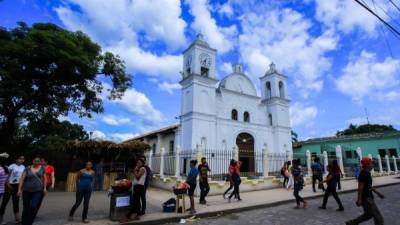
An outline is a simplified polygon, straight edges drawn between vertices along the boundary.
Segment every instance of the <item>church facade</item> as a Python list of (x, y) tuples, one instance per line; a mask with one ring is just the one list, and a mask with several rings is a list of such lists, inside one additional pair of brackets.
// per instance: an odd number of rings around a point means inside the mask
[(135, 137), (146, 142), (151, 146), (154, 153), (160, 152), (161, 147), (167, 152), (173, 152), (178, 145), (181, 151), (195, 149), (199, 144), (204, 149), (219, 151), (230, 151), (237, 146), (240, 152), (261, 152), (263, 148), (274, 153), (292, 153), (290, 118), (289, 120), (289, 103), (287, 89), (287, 77), (277, 71), (274, 64), (270, 65), (265, 74), (260, 76), (261, 97), (257, 93), (256, 87), (249, 78), (245, 75), (241, 64), (233, 64), (232, 73), (221, 80), (216, 79), (216, 62), (217, 52), (203, 39), (202, 35), (198, 35), (196, 39), (183, 53), (183, 65), (181, 85), (181, 113), (179, 117), (179, 123), (165, 128)]

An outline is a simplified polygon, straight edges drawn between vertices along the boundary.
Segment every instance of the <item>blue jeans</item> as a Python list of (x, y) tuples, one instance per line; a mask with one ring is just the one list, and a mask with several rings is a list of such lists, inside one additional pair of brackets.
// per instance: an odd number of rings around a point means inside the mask
[(300, 190), (302, 190), (302, 185), (296, 184), (294, 186), (294, 190), (293, 195), (295, 196), (297, 205), (300, 205), (300, 202), (304, 202), (304, 200), (299, 194)]
[(87, 218), (88, 211), (89, 205), (89, 203), (91, 195), (92, 189), (78, 189), (76, 193), (76, 201), (72, 208), (71, 208), (69, 216), (72, 217), (73, 217), (74, 214), (76, 209), (79, 207), (82, 202), (83, 199), (84, 201), (84, 205), (82, 215), (82, 220), (88, 219)]
[(36, 215), (39, 208), (40, 202), (43, 197), (43, 191), (39, 191), (33, 192), (23, 191), (22, 198), (23, 196), (23, 206), (22, 221), (22, 225), (32, 225), (34, 221), (35, 215)]

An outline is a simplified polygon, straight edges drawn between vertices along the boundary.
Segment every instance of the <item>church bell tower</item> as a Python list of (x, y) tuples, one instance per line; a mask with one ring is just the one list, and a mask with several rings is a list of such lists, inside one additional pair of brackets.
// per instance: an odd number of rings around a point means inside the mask
[(216, 63), (216, 59), (217, 51), (209, 46), (209, 45), (204, 39), (202, 34), (198, 34), (195, 40), (183, 53), (183, 64), (182, 79), (180, 82), (182, 88), (181, 99), (181, 135), (182, 133), (181, 142), (182, 149), (193, 149), (198, 144), (212, 143), (214, 137), (209, 137), (209, 132), (208, 132), (213, 124), (209, 124), (210, 121), (215, 120), (216, 111), (215, 109), (216, 87), (217, 80), (215, 79)]

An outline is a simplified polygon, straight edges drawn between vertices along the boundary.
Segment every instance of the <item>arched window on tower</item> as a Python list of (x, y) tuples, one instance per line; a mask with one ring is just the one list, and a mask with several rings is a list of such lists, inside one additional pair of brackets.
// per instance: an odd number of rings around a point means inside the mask
[(244, 118), (244, 122), (250, 122), (250, 116), (249, 112), (245, 111), (247, 112), (244, 112), (244, 116), (243, 114)]
[(238, 113), (236, 109), (233, 109), (231, 113), (231, 119), (234, 120), (238, 120)]
[(272, 97), (271, 83), (269, 82), (270, 81), (266, 82), (266, 98), (268, 99)]
[(280, 98), (285, 98), (284, 87), (284, 85), (282, 81), (279, 81), (279, 85), (277, 86), (279, 86), (279, 90)]
[(268, 117), (269, 121), (269, 125), (272, 126), (273, 126), (273, 121), (272, 114), (269, 114)]

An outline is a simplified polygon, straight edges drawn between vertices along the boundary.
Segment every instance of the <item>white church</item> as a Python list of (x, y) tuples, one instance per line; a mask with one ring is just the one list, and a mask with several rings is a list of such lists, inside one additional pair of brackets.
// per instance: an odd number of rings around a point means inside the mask
[[(276, 70), (275, 65), (271, 64), (264, 74), (260, 74), (261, 96), (258, 96), (255, 86), (249, 78), (245, 75), (241, 64), (234, 64), (232, 73), (221, 80), (216, 79), (216, 63), (217, 51), (206, 42), (200, 33), (196, 39), (183, 53), (183, 65), (181, 85), (181, 113), (179, 117), (180, 123), (141, 135), (131, 140), (141, 140), (149, 144), (152, 148), (153, 153), (159, 153), (162, 147), (167, 152), (173, 153), (178, 145), (182, 151), (195, 149), (199, 144), (203, 148), (218, 151), (230, 151), (236, 146), (239, 150), (239, 158), (241, 152), (259, 152), (265, 149), (273, 153), (292, 153), (290, 118), (289, 120), (289, 103), (287, 89), (287, 77)], [(254, 164), (251, 161), (245, 164)]]

